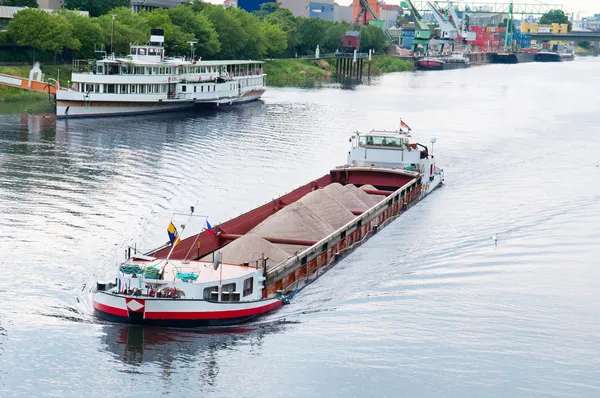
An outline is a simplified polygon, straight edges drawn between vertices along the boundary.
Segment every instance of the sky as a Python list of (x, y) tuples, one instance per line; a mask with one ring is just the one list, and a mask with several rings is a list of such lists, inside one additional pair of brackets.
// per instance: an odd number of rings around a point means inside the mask
[[(581, 17), (590, 16), (597, 13), (600, 14), (600, 0), (550, 0), (546, 1), (534, 0), (515, 0), (513, 4), (523, 3), (562, 4), (566, 9), (569, 12), (575, 13), (575, 18), (579, 12)], [(474, 1), (493, 4), (497, 2), (509, 2), (509, 0), (472, 0)], [(348, 5), (352, 3), (352, 0), (336, 0), (337, 3), (341, 5)], [(401, 0), (386, 0), (386, 4), (399, 4)], [(206, 1), (217, 4), (222, 4), (224, 0), (206, 0)]]

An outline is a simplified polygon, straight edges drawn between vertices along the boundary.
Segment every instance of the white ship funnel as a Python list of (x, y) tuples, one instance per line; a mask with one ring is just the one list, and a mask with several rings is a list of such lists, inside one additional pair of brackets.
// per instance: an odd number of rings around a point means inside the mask
[(163, 46), (164, 44), (164, 30), (162, 29), (151, 29), (150, 44), (155, 45)]

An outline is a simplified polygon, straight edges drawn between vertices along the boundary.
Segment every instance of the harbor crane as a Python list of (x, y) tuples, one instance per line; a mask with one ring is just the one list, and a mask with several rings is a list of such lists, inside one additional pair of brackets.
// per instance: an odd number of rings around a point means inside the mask
[(420, 44), (422, 46), (425, 53), (427, 53), (429, 41), (431, 38), (431, 31), (429, 26), (423, 19), (421, 15), (411, 1), (412, 0), (405, 0), (400, 3), (403, 8), (408, 8), (412, 14), (415, 20), (415, 37), (412, 43), (411, 48), (413, 52)]
[(433, 15), (436, 20), (441, 31), (440, 36), (441, 39), (454, 40), (458, 37), (458, 31), (456, 27), (449, 22), (440, 12), (436, 6), (430, 2), (428, 2), (428, 5), (432, 11)]

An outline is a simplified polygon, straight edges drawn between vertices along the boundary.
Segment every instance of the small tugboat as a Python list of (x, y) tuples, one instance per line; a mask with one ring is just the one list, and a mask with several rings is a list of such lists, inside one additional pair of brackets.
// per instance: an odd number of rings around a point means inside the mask
[(420, 70), (440, 70), (461, 69), (470, 67), (470, 59), (461, 52), (453, 52), (450, 56), (428, 57), (423, 58), (416, 62), (416, 68)]
[[(98, 282), (91, 294), (96, 315), (108, 321), (137, 324), (187, 327), (238, 324), (275, 310), (285, 304), (300, 290), (417, 202), (442, 184), (443, 172), (435, 163), (432, 138), (431, 148), (411, 140), (410, 128), (402, 121), (400, 131), (374, 131), (352, 134), (347, 164), (333, 169), (329, 173), (247, 213), (214, 227), (206, 219), (206, 229), (182, 240), (172, 221), (168, 227), (169, 243), (143, 255), (130, 248), (126, 249), (126, 261), (119, 265), (115, 279), (109, 282)], [(181, 233), (194, 215), (193, 206)]]

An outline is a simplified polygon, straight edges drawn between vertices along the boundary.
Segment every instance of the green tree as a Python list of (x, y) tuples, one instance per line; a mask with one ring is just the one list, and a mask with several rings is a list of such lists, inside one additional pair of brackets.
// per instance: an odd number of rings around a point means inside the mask
[(181, 27), (176, 25), (172, 22), (166, 9), (158, 8), (149, 12), (145, 11), (140, 13), (139, 15), (146, 20), (147, 25), (151, 28), (159, 28), (164, 30), (165, 38), (165, 48), (168, 53), (172, 55), (184, 55), (189, 54), (190, 46), (188, 42), (196, 40), (193, 34), (184, 32)]
[(548, 12), (543, 15), (540, 19), (539, 23), (544, 24), (561, 23), (561, 24), (568, 23), (568, 31), (570, 31), (572, 26), (567, 15), (561, 10), (557, 9)]
[(0, 0), (0, 6), (7, 6), (20, 7), (39, 8), (39, 6), (37, 2), (37, 0)]
[[(129, 7), (123, 7), (111, 10), (110, 15), (105, 14), (97, 19), (103, 31), (104, 44), (108, 50), (117, 54), (125, 54), (129, 53), (129, 47), (131, 43), (145, 43), (149, 40), (150, 32), (150, 28), (147, 22), (141, 15), (133, 13)], [(111, 44), (113, 16), (115, 28), (114, 40), (115, 48), (114, 50), (110, 48)]]
[(131, 7), (131, 3), (130, 0), (64, 0), (64, 7), (68, 9), (87, 11), (89, 11), (91, 17), (97, 17), (106, 14), (111, 10), (115, 8), (124, 7)]
[(322, 45), (325, 34), (329, 24), (327, 21), (316, 18), (300, 18), (298, 24), (297, 31), (299, 40), (298, 51), (299, 54), (306, 54), (313, 53), (315, 50), (317, 45)]
[(53, 14), (37, 9), (23, 9), (16, 13), (8, 26), (8, 31), (9, 35), (17, 44), (34, 48), (40, 50), (53, 52), (56, 56), (66, 48), (68, 49), (77, 50), (81, 47), (81, 43), (74, 37), (73, 26), (61, 15)]
[(334, 52), (338, 50), (342, 51), (343, 39), (347, 31), (350, 30), (350, 25), (343, 23), (335, 23), (327, 28), (323, 42), (323, 50), (326, 52)]
[[(297, 29), (298, 23), (298, 18), (295, 17), (289, 9), (281, 8), (279, 3), (264, 3), (261, 8), (257, 13), (257, 15), (263, 15), (262, 17), (263, 21), (280, 25), (282, 29), (287, 35), (287, 56), (294, 56), (300, 41)], [(267, 10), (272, 10), (274, 11), (267, 12)]]
[(260, 20), (255, 16), (242, 9), (230, 7), (226, 9), (226, 13), (231, 14), (234, 19), (240, 22), (243, 28), (243, 33), (240, 38), (243, 40), (242, 51), (238, 53), (238, 57), (244, 59), (256, 59), (263, 58), (267, 51), (267, 46), (263, 29)]
[(168, 13), (171, 20), (175, 25), (180, 27), (183, 32), (192, 34), (198, 43), (196, 46), (196, 54), (203, 57), (211, 56), (219, 52), (221, 45), (219, 41), (219, 37), (213, 25), (206, 15), (200, 12), (195, 12), (193, 7), (180, 5), (176, 7), (168, 9)]
[(263, 29), (266, 47), (266, 56), (271, 57), (282, 55), (285, 51), (287, 47), (287, 35), (282, 29), (280, 25), (267, 22), (263, 20), (262, 25), (262, 29)]
[(82, 44), (77, 53), (78, 58), (93, 58), (97, 55), (95, 51), (97, 50), (101, 50), (104, 43), (104, 33), (98, 19), (86, 17), (67, 10), (63, 10), (59, 13), (73, 26), (73, 35)]
[(220, 51), (216, 54), (218, 58), (225, 59), (234, 59), (239, 57), (239, 54), (243, 52), (243, 47), (246, 40), (244, 30), (241, 22), (233, 17), (232, 13), (227, 12), (226, 8), (210, 5), (205, 5), (202, 13), (210, 20), (216, 31), (221, 45)]
[(369, 49), (373, 49), (377, 52), (383, 52), (385, 48), (386, 40), (385, 35), (382, 29), (374, 25), (366, 25), (361, 27), (360, 31), (361, 35), (360, 40), (360, 52), (368, 52)]

